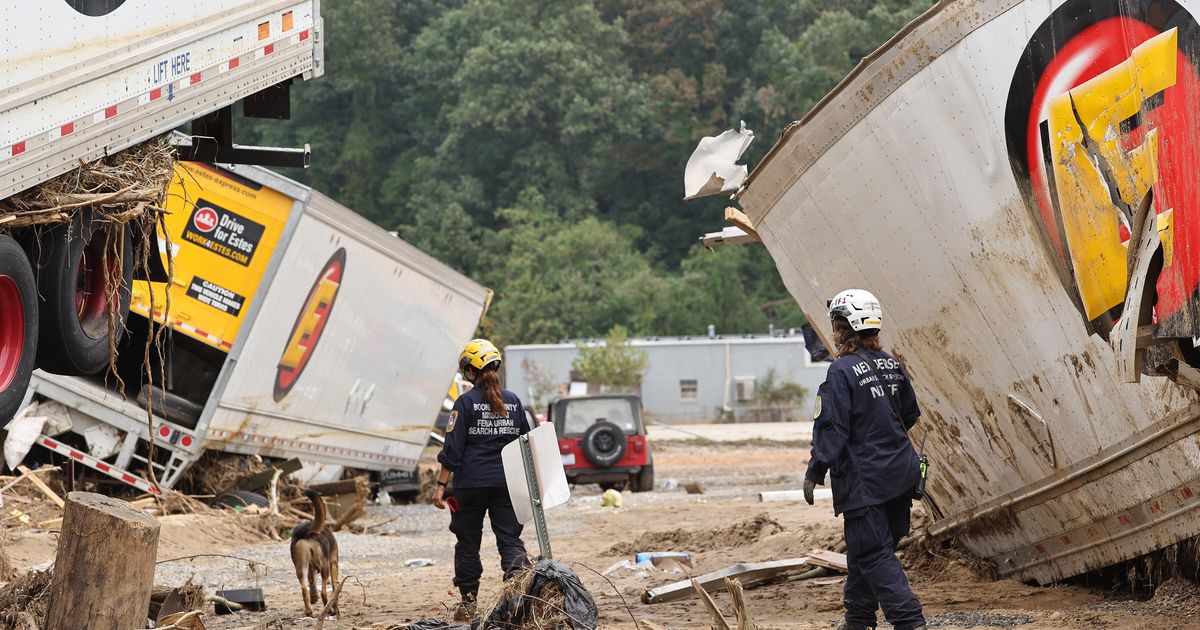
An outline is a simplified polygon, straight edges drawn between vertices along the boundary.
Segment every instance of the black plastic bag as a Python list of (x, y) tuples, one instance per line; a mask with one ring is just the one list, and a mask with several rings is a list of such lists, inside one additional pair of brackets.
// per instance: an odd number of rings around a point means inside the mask
[(573, 630), (596, 630), (598, 614), (594, 600), (574, 572), (569, 567), (549, 559), (541, 559), (530, 569), (534, 574), (523, 591), (501, 600), (487, 617), (483, 625), (483, 630), (519, 630), (536, 609), (545, 607), (544, 601), (554, 590), (551, 585), (557, 585), (563, 596), (562, 611), (558, 613), (567, 625), (561, 626)]
[(452, 624), (436, 619), (431, 618), (414, 622), (406, 626), (403, 630), (471, 630), (471, 626), (460, 624)]

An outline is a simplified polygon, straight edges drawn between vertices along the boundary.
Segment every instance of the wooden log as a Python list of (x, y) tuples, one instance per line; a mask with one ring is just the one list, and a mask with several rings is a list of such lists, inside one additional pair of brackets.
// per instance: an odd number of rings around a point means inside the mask
[(85, 628), (92, 630), (126, 630), (145, 627), (153, 583), (160, 524), (155, 518), (123, 501), (93, 493), (71, 492), (68, 496), (56, 555), (54, 575), (49, 590), (49, 603), (45, 625), (45, 630), (63, 630)]

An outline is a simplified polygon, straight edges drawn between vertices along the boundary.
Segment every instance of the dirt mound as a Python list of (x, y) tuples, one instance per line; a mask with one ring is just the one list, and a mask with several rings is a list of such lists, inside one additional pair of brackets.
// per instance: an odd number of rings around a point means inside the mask
[(943, 583), (947, 582), (964, 583), (995, 580), (995, 576), (992, 568), (986, 561), (975, 556), (952, 541), (934, 543), (926, 539), (915, 542), (903, 551), (902, 563), (909, 575), (917, 580), (934, 583)]
[(712, 530), (676, 530), (657, 532), (649, 532), (630, 542), (620, 543), (609, 548), (609, 554), (619, 556), (651, 551), (677, 551), (700, 552), (716, 549), (746, 546), (755, 543), (763, 538), (784, 532), (783, 526), (765, 513), (760, 513), (754, 517), (728, 527)]

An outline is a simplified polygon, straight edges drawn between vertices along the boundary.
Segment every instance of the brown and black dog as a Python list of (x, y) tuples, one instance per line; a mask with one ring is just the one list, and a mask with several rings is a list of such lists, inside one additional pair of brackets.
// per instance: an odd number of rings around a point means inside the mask
[[(299, 526), (293, 531), (290, 544), (290, 553), (301, 588), (306, 616), (313, 616), (312, 606), (317, 598), (317, 587), (316, 576), (319, 571), (321, 579), (320, 599), (323, 605), (328, 603), (327, 587), (334, 589), (339, 580), (337, 543), (332, 530), (326, 523), (326, 507), (322, 498), (312, 489), (303, 492), (313, 505), (314, 519)], [(336, 603), (330, 611), (335, 615), (339, 614)]]

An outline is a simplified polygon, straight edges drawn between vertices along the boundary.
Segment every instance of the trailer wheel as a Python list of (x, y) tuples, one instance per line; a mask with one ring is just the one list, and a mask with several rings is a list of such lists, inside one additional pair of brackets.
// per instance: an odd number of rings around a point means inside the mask
[(33, 272), (28, 259), (21, 247), (8, 235), (0, 234), (0, 426), (7, 423), (15, 413), (24, 398), (34, 366), (38, 337), (38, 306)]
[[(123, 332), (123, 323), (129, 309), (133, 268), (132, 235), (128, 227), (94, 220), (92, 211), (80, 211), (69, 222), (46, 232), (39, 239), (37, 286), (40, 297), (40, 336), (42, 340), (37, 352), (37, 367), (50, 372), (71, 375), (95, 374), (108, 365), (110, 352), (110, 297), (107, 289), (110, 283), (118, 282), (114, 347)], [(119, 239), (119, 258), (113, 250), (114, 239)]]
[(269, 507), (269, 500), (264, 495), (254, 492), (239, 490), (230, 490), (219, 494), (212, 500), (212, 506), (217, 507), (228, 507), (236, 509), (254, 506), (261, 507)]

